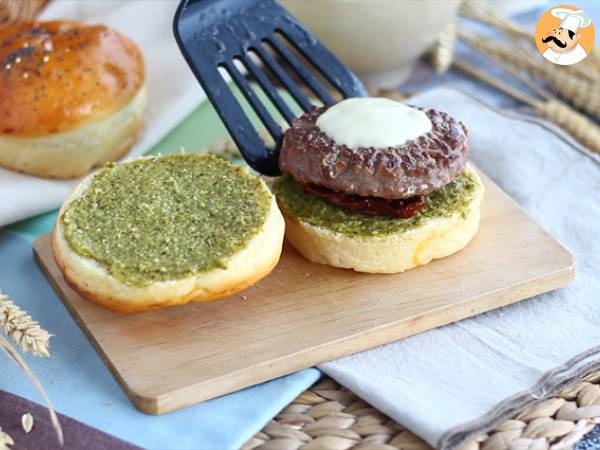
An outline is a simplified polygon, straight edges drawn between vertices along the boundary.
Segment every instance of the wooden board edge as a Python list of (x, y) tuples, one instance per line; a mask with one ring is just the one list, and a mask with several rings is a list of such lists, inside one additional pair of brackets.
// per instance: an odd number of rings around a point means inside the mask
[[(480, 299), (475, 298), (457, 313), (455, 308), (449, 316), (449, 307), (411, 318), (405, 321), (387, 325), (365, 332), (361, 335), (344, 338), (336, 342), (352, 340), (354, 348), (346, 352), (333, 352), (328, 349), (332, 343), (279, 358), (211, 380), (188, 386), (168, 394), (162, 394), (152, 398), (154, 414), (164, 414), (236, 391), (260, 384), (313, 366), (399, 340), (423, 332), (419, 330), (424, 326), (429, 330), (477, 315), (564, 287), (574, 279), (574, 264), (534, 280), (539, 282), (543, 289), (531, 289), (532, 281), (521, 282), (521, 288), (513, 290), (519, 295), (508, 297), (499, 304), (494, 294), (486, 294), (486, 306), (482, 308), (466, 307), (477, 303)], [(407, 326), (406, 322), (421, 324), (416, 331), (407, 333), (397, 331)], [(250, 369), (256, 382), (248, 385), (247, 380)], [(269, 375), (256, 375), (263, 370), (268, 371)], [(190, 399), (182, 403), (178, 398)], [(390, 341), (389, 334), (393, 334), (394, 338)], [(421, 325), (425, 320), (428, 325)], [(508, 291), (511, 295), (514, 291)]]
[(35, 239), (32, 247), (34, 260), (42, 273), (64, 306), (75, 321), (77, 325), (84, 334), (105, 365), (137, 409), (147, 414), (156, 415), (161, 414), (157, 397), (139, 395), (136, 392), (132, 391), (130, 387), (120, 375), (117, 369), (113, 365), (98, 342), (82, 321), (76, 310), (65, 300), (66, 296), (50, 272), (40, 255), (40, 248), (46, 245), (50, 246), (50, 233), (42, 235)]
[[(34, 258), (40, 269), (65, 307), (73, 317), (105, 364), (136, 408), (144, 413), (152, 415), (161, 415), (238, 390), (246, 388), (328, 361), (346, 356), (413, 335), (423, 331), (423, 328), (431, 329), (504, 306), (563, 287), (571, 282), (574, 276), (575, 261), (573, 255), (559, 242), (540, 227), (544, 232), (560, 246), (568, 263), (565, 267), (533, 280), (527, 280), (520, 284), (520, 288), (508, 291), (511, 296), (504, 298), (500, 303), (494, 294), (486, 294), (484, 303), (476, 298), (458, 308), (449, 305), (445, 308), (392, 324), (385, 325), (365, 332), (361, 335), (343, 338), (339, 342), (350, 340), (354, 341), (350, 350), (342, 352), (330, 350), (331, 343), (276, 359), (214, 379), (196, 384), (165, 394), (149, 395), (145, 393), (137, 392), (126, 383), (105, 353), (99, 343), (83, 323), (77, 311), (65, 300), (66, 296), (40, 256), (40, 249), (49, 244), (49, 235), (43, 235), (37, 238), (33, 245)], [(406, 322), (412, 322), (413, 332), (398, 331), (406, 327)], [(248, 370), (252, 370), (255, 383), (248, 383)], [(498, 292), (505, 293), (505, 289)], [(187, 399), (181, 402), (180, 398)]]
[(563, 252), (563, 254), (569, 261), (569, 265), (568, 270), (572, 271), (572, 277), (575, 273), (576, 260), (575, 256), (562, 241), (555, 237), (541, 224), (521, 205), (508, 194), (494, 179), (489, 176), (470, 160), (469, 163), (473, 165), (483, 182), (486, 190), (491, 184), (496, 191), (498, 195), (511, 202), (513, 207), (535, 224), (544, 235), (560, 247)]

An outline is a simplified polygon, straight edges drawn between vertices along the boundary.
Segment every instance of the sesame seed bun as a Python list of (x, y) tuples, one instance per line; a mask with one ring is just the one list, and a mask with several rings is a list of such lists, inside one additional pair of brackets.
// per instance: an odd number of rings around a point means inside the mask
[(118, 32), (102, 25), (87, 25), (74, 22), (52, 21), (48, 22), (31, 22), (0, 28), (0, 166), (38, 176), (54, 178), (74, 178), (82, 176), (95, 166), (122, 156), (134, 143), (140, 127), (146, 102), (145, 71), (142, 55), (136, 44)]

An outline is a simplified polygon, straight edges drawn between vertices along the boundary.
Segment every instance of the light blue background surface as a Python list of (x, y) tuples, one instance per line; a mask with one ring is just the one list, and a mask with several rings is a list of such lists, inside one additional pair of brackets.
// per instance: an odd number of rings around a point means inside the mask
[[(32, 257), (31, 244), (25, 239), (10, 232), (0, 233), (0, 287), (54, 335), (51, 347), (52, 357), (47, 360), (26, 355), (26, 359), (43, 383), (58, 411), (130, 442), (152, 449), (237, 449), (295, 397), (319, 378), (318, 370), (310, 369), (163, 416), (151, 416), (138, 412), (129, 401), (110, 373), (39, 271)], [(41, 399), (25, 376), (7, 358), (0, 358), (0, 388), (10, 392), (41, 403)]]

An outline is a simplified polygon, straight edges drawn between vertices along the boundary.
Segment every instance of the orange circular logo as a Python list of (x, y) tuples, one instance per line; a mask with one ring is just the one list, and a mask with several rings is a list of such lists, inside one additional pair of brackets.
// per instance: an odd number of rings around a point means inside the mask
[(547, 10), (538, 21), (535, 32), (535, 43), (538, 49), (545, 59), (555, 64), (562, 65), (571, 65), (579, 62), (585, 58), (593, 48), (595, 32), (591, 17), (584, 10), (572, 5), (559, 5)]

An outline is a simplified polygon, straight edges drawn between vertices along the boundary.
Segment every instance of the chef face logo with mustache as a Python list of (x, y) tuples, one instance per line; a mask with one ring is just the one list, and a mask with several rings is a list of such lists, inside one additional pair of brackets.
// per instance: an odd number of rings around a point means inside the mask
[(538, 49), (547, 60), (557, 65), (569, 65), (577, 63), (584, 59), (591, 50), (594, 42), (594, 28), (591, 18), (582, 10), (577, 7), (568, 5), (562, 5), (547, 10), (538, 22), (535, 33), (535, 42)]

